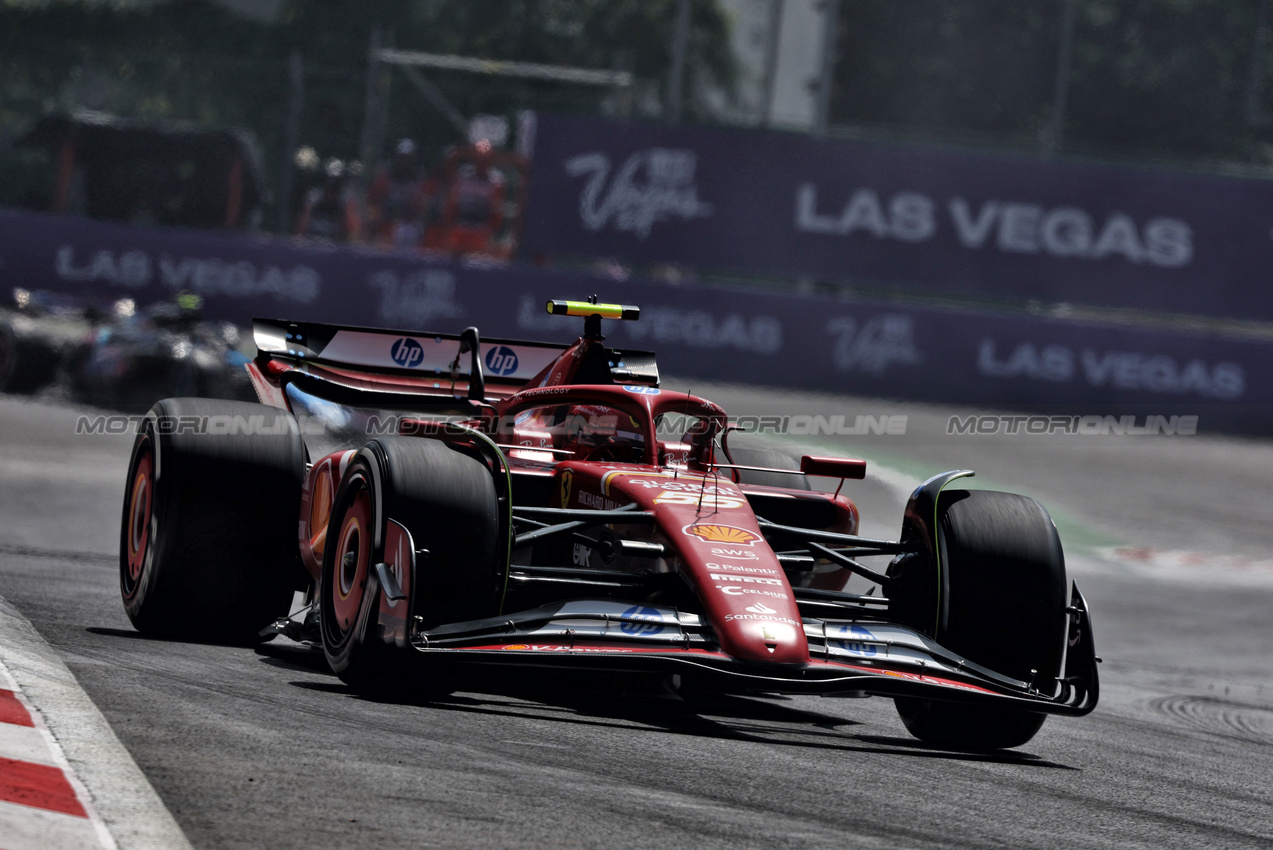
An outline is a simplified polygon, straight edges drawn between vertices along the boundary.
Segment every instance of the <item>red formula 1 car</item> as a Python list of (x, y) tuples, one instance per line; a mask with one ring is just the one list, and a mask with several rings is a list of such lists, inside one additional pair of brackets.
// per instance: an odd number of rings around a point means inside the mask
[[(259, 353), (248, 369), (264, 404), (173, 398), (156, 403), (135, 438), (122, 519), (120, 584), (127, 614), (142, 632), (193, 639), (248, 641), (279, 633), (320, 644), (333, 670), (353, 688), (369, 692), (411, 685), (422, 694), (448, 693), (473, 665), (557, 666), (663, 674), (674, 687), (721, 692), (891, 696), (910, 732), (931, 743), (971, 748), (1013, 747), (1030, 740), (1048, 714), (1086, 715), (1098, 702), (1097, 662), (1086, 603), (1066, 578), (1061, 546), (1047, 511), (1029, 497), (948, 487), (970, 471), (946, 472), (918, 485), (907, 504), (898, 541), (858, 537), (858, 509), (846, 496), (811, 489), (809, 475), (852, 480), (865, 476), (864, 461), (806, 456), (789, 470), (729, 444), (726, 411), (702, 398), (661, 389), (653, 354), (605, 347), (601, 319), (637, 319), (638, 309), (591, 302), (550, 301), (549, 312), (584, 318), (584, 334), (572, 345), (481, 339), (474, 327), (452, 336), (260, 320), (254, 326)], [(873, 583), (867, 594), (844, 591), (850, 574)]]

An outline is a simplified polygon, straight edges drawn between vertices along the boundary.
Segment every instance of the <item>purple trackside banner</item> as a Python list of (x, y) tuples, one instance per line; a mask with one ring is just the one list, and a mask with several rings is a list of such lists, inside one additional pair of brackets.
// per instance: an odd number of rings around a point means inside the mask
[(1102, 413), (1197, 417), (1198, 432), (1229, 431), (1273, 435), (1273, 342), (1160, 329), (1105, 325), (1009, 314), (661, 283), (635, 279), (619, 280), (558, 270), (479, 266), (421, 257), (254, 238), (123, 226), (78, 219), (0, 212), (0, 286), (62, 291), (107, 301), (128, 296), (143, 304), (189, 291), (203, 295), (205, 315), (246, 324), (255, 316), (448, 332), (476, 324), (484, 337), (569, 341), (580, 333), (580, 321), (547, 315), (543, 304), (550, 298), (581, 298), (596, 292), (603, 301), (640, 305), (640, 321), (606, 324), (611, 345), (656, 351), (663, 373), (702, 379), (819, 390), (852, 395), (1080, 415)]
[(247, 323), (254, 315), (367, 325), (395, 324), (408, 328), (448, 326), (459, 316), (453, 304), (459, 266), (443, 261), (428, 263), (415, 253), (394, 253), (245, 235), (128, 226), (82, 219), (0, 211), (0, 286), (53, 290), (106, 299), (133, 297), (141, 304), (170, 299), (182, 291), (202, 296), (205, 316)]
[(704, 269), (729, 269), (1023, 302), (1028, 299), (1273, 321), (1273, 181), (896, 145), (812, 139), (803, 135), (740, 129), (714, 129), (541, 115), (522, 248), (531, 254), (609, 256), (632, 262), (685, 264)]

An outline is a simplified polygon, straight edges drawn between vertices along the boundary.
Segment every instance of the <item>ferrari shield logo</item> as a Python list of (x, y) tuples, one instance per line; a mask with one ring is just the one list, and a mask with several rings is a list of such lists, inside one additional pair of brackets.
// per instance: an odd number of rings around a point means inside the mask
[(572, 470), (568, 469), (562, 471), (560, 478), (560, 503), (563, 508), (568, 506), (572, 488), (573, 476)]

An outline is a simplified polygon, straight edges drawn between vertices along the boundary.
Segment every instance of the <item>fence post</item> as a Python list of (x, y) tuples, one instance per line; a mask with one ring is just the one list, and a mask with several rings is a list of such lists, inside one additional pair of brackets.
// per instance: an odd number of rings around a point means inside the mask
[(683, 104), (690, 22), (690, 0), (678, 0), (674, 27), (672, 49), (672, 65), (669, 78), (668, 109), (668, 116), (671, 123), (679, 123), (681, 116)]
[(818, 137), (824, 137), (829, 123), (829, 113), (839, 31), (839, 14), (840, 4), (839, 0), (825, 0), (825, 12), (821, 65), (821, 70), (819, 79), (813, 133)]
[(1070, 75), (1076, 0), (1062, 0), (1063, 4), (1060, 37), (1057, 62), (1052, 120), (1044, 139), (1044, 152), (1049, 155), (1055, 154), (1063, 144)]
[(298, 143), (299, 129), (304, 97), (303, 60), (299, 50), (293, 49), (289, 59), (289, 102), (281, 171), (281, 179), (276, 211), (276, 231), (281, 234), (289, 233), (294, 212), (292, 201), (295, 168), (294, 157)]

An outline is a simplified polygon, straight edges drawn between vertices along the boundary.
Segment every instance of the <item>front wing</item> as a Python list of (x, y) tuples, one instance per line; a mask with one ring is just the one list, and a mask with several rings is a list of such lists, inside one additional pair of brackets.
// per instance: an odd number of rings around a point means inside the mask
[(1085, 603), (1075, 586), (1071, 611), (1071, 628), (1061, 678), (1035, 684), (1012, 679), (965, 660), (912, 629), (889, 622), (803, 618), (812, 661), (804, 665), (746, 663), (719, 650), (701, 616), (662, 606), (609, 600), (572, 600), (510, 615), (443, 626), (416, 634), (410, 641), (416, 652), (450, 662), (676, 674), (722, 692), (772, 692), (834, 696), (906, 696), (974, 703), (988, 703), (1040, 713), (1082, 715), (1094, 710), (1099, 694), (1096, 659)]

